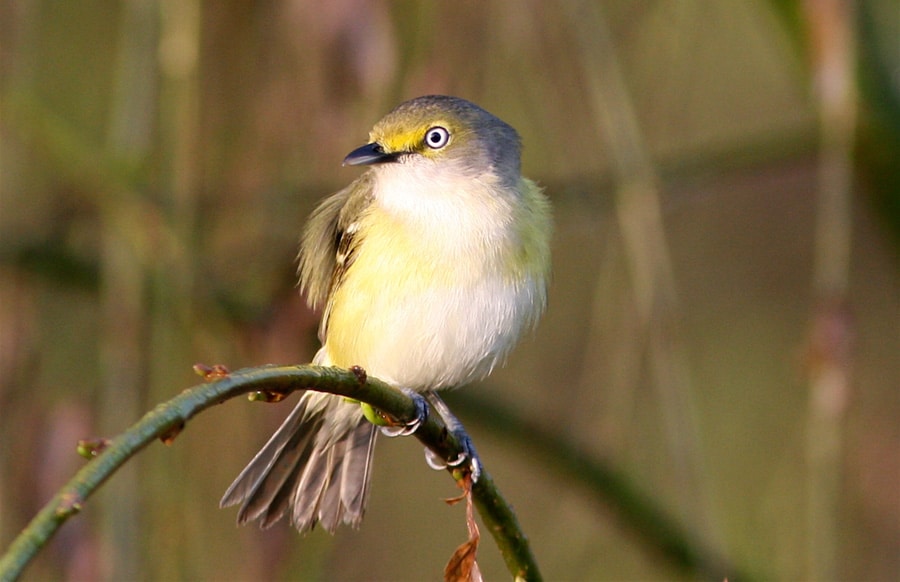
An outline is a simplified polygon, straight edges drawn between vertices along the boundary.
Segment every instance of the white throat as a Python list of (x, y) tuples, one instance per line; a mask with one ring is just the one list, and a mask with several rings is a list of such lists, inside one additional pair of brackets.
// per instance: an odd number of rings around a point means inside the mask
[(376, 168), (374, 194), (376, 202), (383, 210), (399, 219), (431, 232), (440, 232), (453, 229), (452, 239), (465, 241), (467, 237), (496, 239), (504, 237), (512, 225), (513, 199), (516, 194), (505, 187), (492, 171), (476, 173), (461, 162), (446, 160), (435, 162), (428, 160), (418, 160), (413, 162), (386, 164)]

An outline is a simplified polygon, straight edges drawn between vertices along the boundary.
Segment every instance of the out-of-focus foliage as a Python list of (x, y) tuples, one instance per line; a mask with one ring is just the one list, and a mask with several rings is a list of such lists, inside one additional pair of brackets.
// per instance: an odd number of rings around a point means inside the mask
[[(515, 126), (523, 136), (525, 173), (545, 186), (554, 203), (557, 226), (550, 310), (538, 330), (486, 384), (465, 389), (473, 399), (480, 392), (627, 474), (698, 539), (737, 565), (766, 578), (889, 579), (900, 569), (900, 264), (898, 257), (900, 130), (897, 41), (900, 19), (895, 0), (862, 1), (831, 29), (816, 18), (831, 1), (797, 3), (720, 1), (480, 2), (301, 1), (221, 2), (155, 0), (61, 2), (1, 0), (0, 22), (0, 548), (8, 542), (82, 462), (73, 452), (78, 438), (115, 434), (155, 404), (194, 382), (192, 363), (238, 366), (308, 361), (316, 347), (317, 315), (307, 310), (293, 285), (299, 228), (318, 199), (354, 179), (359, 170), (339, 166), (345, 153), (365, 142), (370, 126), (402, 99), (429, 93), (451, 93), (473, 100)], [(216, 508), (223, 491), (291, 406), (231, 403), (197, 417), (171, 447), (152, 446), (86, 505), (28, 571), (26, 579), (434, 579), (465, 534), (462, 510), (439, 501), (456, 493), (444, 474), (429, 471), (411, 438), (380, 441), (369, 511), (361, 530), (301, 537), (284, 525), (265, 531), (233, 527), (234, 511)], [(499, 487), (515, 506), (547, 579), (670, 579), (682, 574), (631, 535), (592, 493), (530, 458), (522, 447), (474, 421), (466, 424)], [(813, 85), (821, 72), (813, 38), (828, 44), (846, 29), (858, 87), (845, 137), (858, 145), (852, 153), (849, 259), (839, 308), (821, 307), (818, 274), (827, 118)], [(825, 423), (812, 374), (837, 361), (849, 378)], [(502, 559), (485, 539), (478, 559), (487, 580), (506, 577)]]
[(890, 2), (878, 3), (864, 3), (860, 6), (859, 28), (861, 65), (859, 70), (860, 86), (865, 96), (866, 117), (860, 141), (860, 159), (864, 175), (874, 200), (876, 210), (894, 233), (896, 243), (900, 245), (900, 75), (897, 71), (899, 61), (897, 41), (900, 36), (900, 9)]

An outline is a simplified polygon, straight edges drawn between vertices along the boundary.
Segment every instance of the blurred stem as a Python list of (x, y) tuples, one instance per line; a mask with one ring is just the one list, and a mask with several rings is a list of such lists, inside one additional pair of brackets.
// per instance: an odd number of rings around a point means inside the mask
[[(170, 445), (193, 416), (212, 406), (239, 395), (257, 391), (287, 395), (294, 391), (311, 389), (339, 395), (366, 402), (404, 422), (414, 420), (417, 412), (416, 403), (405, 393), (369, 376), (363, 385), (356, 374), (342, 369), (303, 365), (282, 367), (270, 366), (244, 369), (230, 373), (214, 371), (206, 376), (210, 383), (193, 386), (167, 402), (159, 405), (126, 431), (110, 441), (98, 456), (80, 470), (35, 517), (19, 535), (0, 559), (0, 582), (16, 580), (30, 561), (66, 520), (80, 511), (90, 495), (135, 454), (157, 438)], [(473, 496), (482, 518), (503, 553), (510, 573), (517, 579), (539, 581), (541, 577), (526, 537), (519, 527), (512, 510), (496, 489), (487, 472), (483, 470), (484, 483), (473, 486)], [(415, 432), (416, 437), (445, 460), (457, 459), (464, 451), (461, 443), (439, 416), (431, 413)], [(116, 505), (116, 512), (126, 509)]]
[[(197, 147), (199, 99), (198, 78), (201, 27), (199, 2), (195, 0), (163, 0), (154, 4), (159, 22), (159, 36), (156, 54), (159, 71), (159, 126), (158, 147), (160, 164), (158, 190), (163, 204), (161, 213), (169, 234), (149, 265), (152, 310), (149, 323), (149, 346), (153, 356), (148, 365), (150, 378), (148, 392), (153, 400), (165, 397), (177, 375), (172, 373), (191, 364), (186, 359), (191, 352), (191, 338), (195, 337), (194, 280), (196, 260), (198, 153)], [(195, 520), (182, 518), (188, 514), (192, 497), (196, 494), (195, 483), (190, 481), (176, 491), (183, 497), (166, 505), (147, 519), (153, 538), (147, 538), (147, 547), (161, 548), (168, 559), (157, 565), (156, 575), (164, 580), (178, 578), (191, 571), (204, 535)], [(148, 470), (155, 477), (145, 485), (152, 496), (172, 494), (171, 482), (180, 478), (187, 460), (186, 451), (179, 449), (167, 458), (155, 460)], [(173, 530), (167, 525), (179, 521), (183, 526)]]
[[(143, 349), (146, 320), (145, 268), (149, 249), (148, 226), (140, 194), (132, 182), (102, 189), (97, 197), (102, 233), (102, 245), (100, 263), (100, 298), (103, 317), (100, 344), (103, 379), (99, 403), (100, 418), (108, 425), (123, 417), (134, 418), (140, 411), (146, 368)], [(156, 21), (152, 0), (130, 0), (123, 4), (119, 35), (119, 43), (106, 144), (107, 158), (123, 161), (126, 166), (141, 166), (148, 156), (152, 139), (155, 74), (154, 62)], [(112, 579), (137, 579), (144, 569), (136, 539), (141, 527), (141, 514), (137, 494), (139, 476), (135, 466), (130, 466), (110, 489), (110, 509), (101, 513), (101, 522), (103, 554), (107, 557), (105, 575)]]
[[(144, 301), (142, 268), (135, 256), (135, 246), (130, 239), (130, 230), (135, 227), (127, 214), (106, 206), (101, 213), (103, 228), (101, 263), (101, 302), (103, 318), (100, 345), (103, 378), (98, 410), (104, 426), (121, 417), (134, 418), (138, 413), (143, 376), (142, 332), (145, 322), (142, 315)], [(136, 534), (140, 529), (140, 516), (136, 496), (138, 477), (135, 467), (129, 467), (122, 477), (109, 491), (111, 502), (108, 510), (100, 513), (101, 542), (104, 554), (108, 556), (109, 575), (115, 579), (135, 579), (140, 569), (138, 548), (133, 542)]]
[(697, 431), (690, 391), (690, 379), (677, 329), (678, 301), (669, 251), (665, 238), (657, 175), (646, 149), (612, 37), (600, 4), (595, 2), (581, 2), (578, 8), (571, 8), (570, 20), (575, 31), (583, 60), (584, 77), (598, 132), (604, 139), (613, 161), (612, 171), (616, 182), (616, 211), (632, 284), (639, 328), (647, 339), (651, 373), (661, 401), (660, 408), (672, 462), (670, 466), (685, 500), (690, 498), (691, 504), (682, 506), (683, 517), (690, 517), (708, 532), (711, 527), (703, 489)]
[[(163, 186), (171, 200), (174, 243), (170, 259), (165, 266), (169, 291), (177, 298), (191, 297), (192, 277), (190, 253), (196, 218), (196, 192), (198, 157), (197, 139), (198, 127), (198, 64), (200, 48), (200, 5), (196, 0), (164, 0), (161, 5), (161, 27), (159, 54), (161, 89), (161, 126), (163, 137), (162, 149), (166, 153), (168, 165), (161, 174), (169, 179)], [(179, 315), (186, 317), (190, 315), (190, 304), (180, 305)]]
[(816, 302), (809, 340), (809, 404), (806, 454), (808, 471), (808, 487), (806, 579), (837, 579), (838, 534), (837, 511), (839, 503), (843, 434), (842, 425), (850, 390), (850, 322), (846, 312), (850, 269), (852, 222), (853, 143), (856, 124), (856, 99), (855, 81), (856, 41), (854, 33), (855, 7), (850, 0), (806, 0), (803, 5), (813, 63), (814, 92), (820, 107), (819, 202), (817, 207), (813, 283)]

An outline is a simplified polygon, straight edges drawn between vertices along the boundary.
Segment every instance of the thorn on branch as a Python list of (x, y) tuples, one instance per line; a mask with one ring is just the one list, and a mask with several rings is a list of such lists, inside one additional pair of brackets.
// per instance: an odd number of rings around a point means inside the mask
[(197, 363), (192, 367), (195, 373), (202, 377), (207, 382), (213, 382), (228, 377), (230, 374), (230, 370), (224, 365), (220, 364), (216, 364), (209, 366), (201, 363)]
[(367, 382), (367, 372), (363, 367), (356, 365), (349, 367), (349, 371), (353, 373), (361, 386), (364, 386)]
[(173, 443), (175, 439), (185, 427), (185, 423), (183, 421), (177, 423), (160, 435), (160, 439), (163, 444), (169, 446)]
[(265, 390), (250, 392), (247, 399), (253, 402), (278, 403), (288, 397), (286, 393), (268, 389)]
[(468, 464), (464, 465), (466, 466), (462, 466), (452, 469), (451, 474), (458, 484), (465, 482), (470, 483), (469, 488), (471, 488), (472, 476), (472, 471)]
[(100, 437), (89, 439), (82, 439), (78, 441), (76, 449), (77, 453), (84, 458), (89, 459), (96, 457), (106, 449), (111, 442), (111, 439)]
[(56, 508), (55, 512), (56, 518), (65, 519), (81, 511), (83, 507), (83, 498), (75, 493), (67, 493), (62, 495), (60, 504)]

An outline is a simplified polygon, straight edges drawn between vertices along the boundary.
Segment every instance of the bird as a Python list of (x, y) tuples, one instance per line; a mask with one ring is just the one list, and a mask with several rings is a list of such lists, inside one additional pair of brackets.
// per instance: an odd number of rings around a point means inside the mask
[[(313, 358), (313, 365), (363, 368), (367, 374), (415, 394), (424, 395), (483, 379), (502, 363), (523, 334), (535, 327), (547, 304), (552, 227), (551, 204), (540, 186), (521, 175), (521, 141), (516, 129), (468, 100), (444, 95), (428, 95), (402, 102), (373, 126), (367, 143), (349, 153), (343, 161), (344, 166), (364, 166), (367, 170), (348, 186), (324, 200), (311, 214), (301, 237), (298, 265), (299, 285), (312, 309), (322, 309), (319, 337), (322, 345)], [(238, 523), (256, 522), (265, 529), (285, 517), (302, 533), (319, 526), (332, 534), (342, 523), (358, 529), (367, 505), (378, 426), (366, 419), (360, 404), (332, 394), (307, 391), (280, 427), (227, 489), (220, 506), (239, 505)]]

